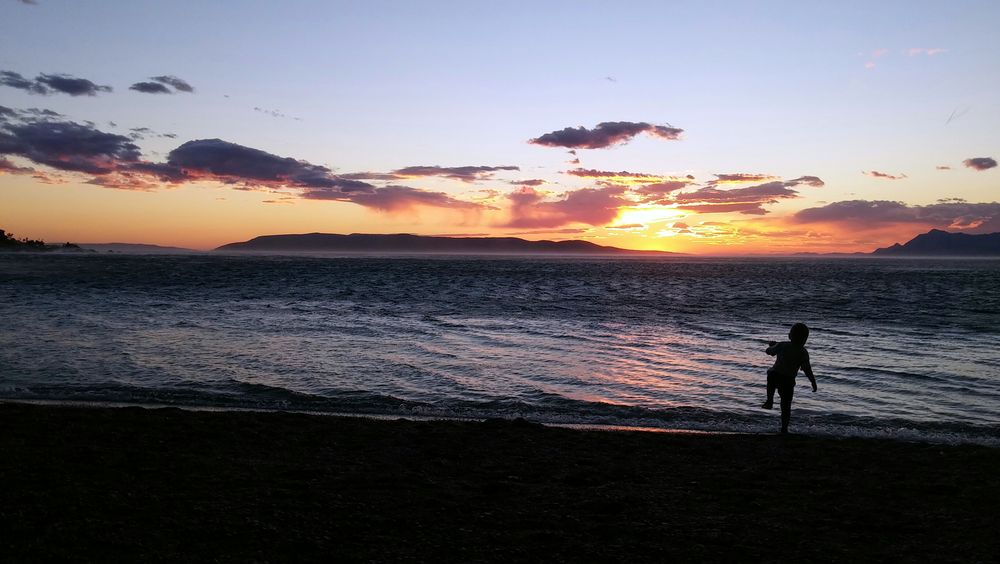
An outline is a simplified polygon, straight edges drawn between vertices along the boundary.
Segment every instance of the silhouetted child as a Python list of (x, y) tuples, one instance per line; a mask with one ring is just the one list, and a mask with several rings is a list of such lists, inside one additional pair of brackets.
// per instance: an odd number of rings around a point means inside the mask
[(808, 339), (809, 331), (808, 327), (802, 323), (795, 323), (789, 331), (789, 341), (777, 343), (772, 341), (766, 351), (767, 355), (776, 356), (775, 364), (767, 372), (767, 398), (762, 407), (766, 409), (772, 409), (775, 390), (780, 394), (781, 419), (781, 433), (787, 433), (790, 416), (790, 411), (796, 376), (800, 368), (810, 380), (813, 392), (817, 391), (817, 384), (810, 365), (809, 355), (804, 345)]

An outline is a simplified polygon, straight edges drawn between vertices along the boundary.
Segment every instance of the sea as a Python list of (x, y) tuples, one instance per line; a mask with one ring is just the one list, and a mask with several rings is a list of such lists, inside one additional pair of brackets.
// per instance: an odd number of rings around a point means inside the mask
[(865, 258), (552, 257), (160, 255), (22, 253), (0, 255), (0, 399), (40, 402), (296, 411), (394, 418), (451, 419), (521, 418), (540, 423), (591, 428), (773, 433), (779, 428), (779, 410), (763, 410), (766, 371), (774, 360), (764, 353), (768, 341), (785, 340), (791, 323), (804, 322), (812, 329), (807, 345), (819, 386), (815, 394), (801, 373), (795, 391), (791, 426), (793, 433), (1000, 446), (1000, 260)]

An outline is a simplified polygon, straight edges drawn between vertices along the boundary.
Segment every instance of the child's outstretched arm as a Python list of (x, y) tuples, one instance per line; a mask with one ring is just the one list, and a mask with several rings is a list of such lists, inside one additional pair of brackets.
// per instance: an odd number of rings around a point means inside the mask
[(809, 380), (811, 384), (813, 393), (817, 391), (817, 385), (815, 377), (813, 373), (809, 359), (808, 352), (806, 351), (803, 363), (801, 367), (803, 371)]
[(774, 357), (777, 353), (777, 345), (778, 343), (774, 341), (769, 341), (769, 345), (765, 352), (769, 355)]

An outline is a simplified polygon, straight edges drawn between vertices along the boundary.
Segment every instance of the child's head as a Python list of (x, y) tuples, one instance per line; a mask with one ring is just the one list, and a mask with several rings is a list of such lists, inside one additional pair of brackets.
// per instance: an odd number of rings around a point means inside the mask
[(809, 334), (809, 328), (803, 323), (795, 323), (791, 328), (788, 336), (790, 341), (796, 345), (803, 346), (807, 341)]

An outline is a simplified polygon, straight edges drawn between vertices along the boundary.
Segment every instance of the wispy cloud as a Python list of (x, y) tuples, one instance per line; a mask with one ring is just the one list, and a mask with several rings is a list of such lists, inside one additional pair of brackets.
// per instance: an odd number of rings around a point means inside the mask
[(498, 166), (474, 166), (444, 167), (433, 165), (435, 166), (411, 166), (391, 171), (395, 178), (401, 179), (434, 176), (447, 178), (469, 183), (490, 178), (498, 171), (520, 171), (519, 167), (514, 165)]
[(873, 170), (871, 171), (862, 171), (862, 175), (863, 174), (870, 177), (889, 180), (898, 180), (905, 179), (908, 177), (904, 174), (895, 175), (883, 172)]
[(591, 149), (606, 148), (626, 143), (638, 135), (644, 133), (656, 138), (671, 140), (679, 139), (683, 129), (675, 128), (669, 125), (657, 125), (645, 122), (604, 122), (591, 129), (580, 126), (575, 128), (571, 127), (556, 131), (550, 132), (528, 141), (529, 143), (549, 147), (563, 147), (573, 149)]
[(730, 173), (726, 174), (714, 174), (716, 178), (705, 183), (711, 186), (719, 185), (758, 182), (766, 182), (776, 180), (780, 177), (768, 174), (750, 173)]
[(636, 172), (622, 171), (607, 171), (591, 169), (584, 169), (578, 168), (564, 171), (564, 174), (581, 178), (595, 180), (608, 184), (621, 185), (626, 186), (633, 185), (670, 182), (675, 181), (685, 183), (694, 182), (694, 177), (690, 175), (681, 177), (675, 176)]
[(916, 56), (920, 55), (933, 56), (947, 51), (947, 49), (941, 48), (924, 48), (917, 47), (913, 48), (909, 48), (904, 51), (906, 55), (911, 56)]
[(151, 77), (151, 80), (173, 87), (176, 91), (188, 93), (194, 93), (194, 88), (188, 82), (178, 77), (171, 75), (161, 75), (159, 76)]

